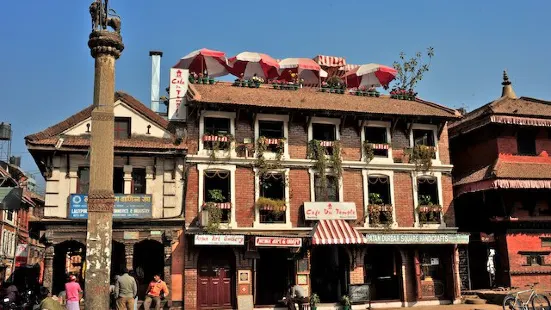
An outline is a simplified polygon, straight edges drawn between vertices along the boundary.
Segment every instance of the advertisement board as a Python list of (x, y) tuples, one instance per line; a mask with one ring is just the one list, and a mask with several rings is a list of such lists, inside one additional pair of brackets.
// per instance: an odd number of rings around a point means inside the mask
[(186, 116), (185, 97), (188, 89), (189, 79), (189, 70), (185, 69), (171, 68), (170, 73), (169, 99), (168, 112), (168, 119), (172, 121), (186, 121)]
[[(148, 194), (115, 194), (115, 203), (113, 213), (113, 219), (136, 219), (151, 218), (152, 214), (152, 196)], [(85, 194), (70, 194), (69, 213), (68, 217), (71, 219), (87, 219), (88, 207), (87, 202), (89, 197)]]

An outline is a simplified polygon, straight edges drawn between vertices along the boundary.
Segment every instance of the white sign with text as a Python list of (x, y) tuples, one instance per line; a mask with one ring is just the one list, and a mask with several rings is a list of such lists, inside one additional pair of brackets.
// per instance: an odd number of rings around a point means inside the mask
[(244, 239), (245, 239), (244, 235), (195, 235), (194, 245), (244, 245)]
[(186, 116), (185, 97), (188, 89), (189, 81), (189, 70), (185, 69), (171, 68), (170, 71), (169, 102), (168, 109), (168, 120), (184, 121), (186, 120)]
[(304, 212), (306, 220), (333, 220), (337, 219), (346, 220), (357, 220), (356, 204), (352, 202), (304, 202)]

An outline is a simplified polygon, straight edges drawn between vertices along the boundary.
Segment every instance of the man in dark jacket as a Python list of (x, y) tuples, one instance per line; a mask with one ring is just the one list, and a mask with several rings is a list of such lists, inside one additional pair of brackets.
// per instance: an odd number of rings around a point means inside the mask
[(137, 294), (137, 285), (135, 279), (128, 274), (128, 269), (124, 268), (121, 275), (117, 279), (114, 292), (116, 300), (116, 310), (134, 310), (134, 299)]

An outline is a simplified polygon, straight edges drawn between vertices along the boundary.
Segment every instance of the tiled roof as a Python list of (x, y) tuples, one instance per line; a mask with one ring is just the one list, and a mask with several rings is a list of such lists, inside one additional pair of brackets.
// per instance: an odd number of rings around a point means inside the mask
[(486, 166), (459, 177), (454, 180), (454, 186), (456, 186), (492, 179), (514, 179), (537, 180), (544, 180), (551, 179), (551, 158), (546, 156), (516, 156), (508, 154), (500, 154), (499, 157), (494, 164)]
[(261, 107), (339, 112), (346, 112), (362, 114), (441, 117), (450, 119), (459, 117), (457, 111), (437, 104), (422, 100), (410, 101), (391, 99), (387, 96), (375, 97), (369, 97), (323, 93), (313, 88), (304, 88), (296, 91), (288, 90), (276, 90), (265, 84), (261, 88), (235, 87), (228, 83), (218, 83), (214, 85), (191, 85), (188, 94), (188, 104), (195, 102), (201, 102), (232, 105), (246, 107)]
[(468, 131), (471, 126), (477, 127), (480, 126), (479, 120), (488, 116), (497, 114), (502, 115), (508, 115), (520, 117), (551, 118), (551, 101), (547, 101), (528, 97), (512, 98), (506, 97), (502, 97), (466, 114), (462, 119), (450, 124), (449, 128), (451, 136), (460, 129), (463, 131)]
[[(83, 121), (91, 117), (91, 113), (93, 109), (93, 105), (91, 105), (86, 108), (62, 121), (38, 133), (32, 134), (25, 137), (26, 140), (37, 140), (56, 136)], [(154, 112), (132, 96), (122, 91), (117, 91), (115, 94), (115, 101), (121, 100), (122, 101), (151, 121), (163, 128), (168, 129), (169, 122)]]
[[(58, 140), (58, 135), (87, 119), (91, 117), (93, 106), (89, 106), (83, 110), (52, 126), (40, 132), (26, 136), (25, 139), (30, 145), (39, 145), (43, 146), (56, 144)], [(119, 140), (115, 140), (115, 148), (141, 148), (164, 149), (186, 149), (184, 144), (174, 145), (175, 139), (158, 138), (143, 136), (133, 136), (129, 139)], [(120, 100), (154, 123), (163, 128), (169, 131), (169, 122), (151, 110), (139, 101), (130, 95), (121, 91), (115, 92), (115, 101)], [(90, 143), (88, 134), (80, 136), (68, 136), (64, 137), (63, 147), (88, 147)]]

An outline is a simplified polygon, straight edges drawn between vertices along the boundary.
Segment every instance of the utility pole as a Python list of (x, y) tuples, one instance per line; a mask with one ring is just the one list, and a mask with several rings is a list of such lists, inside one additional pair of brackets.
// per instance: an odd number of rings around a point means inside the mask
[[(92, 19), (92, 31), (89, 36), (88, 46), (95, 61), (94, 92), (93, 103), (94, 108), (91, 115), (90, 172), (90, 184), (88, 198), (88, 210), (86, 248), (85, 309), (109, 309), (109, 294), (112, 241), (112, 220), (115, 197), (113, 190), (114, 138), (114, 121), (115, 61), (119, 58), (124, 47), (120, 33), (121, 20), (117, 15), (110, 16), (109, 12), (114, 12), (107, 7), (107, 0), (96, 0), (91, 4), (89, 9)], [(113, 29), (108, 31), (107, 26)]]

